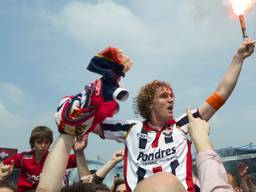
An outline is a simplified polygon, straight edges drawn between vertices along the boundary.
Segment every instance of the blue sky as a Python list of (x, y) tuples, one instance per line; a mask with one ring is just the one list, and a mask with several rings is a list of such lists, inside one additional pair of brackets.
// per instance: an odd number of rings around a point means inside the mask
[[(32, 128), (38, 125), (46, 125), (52, 128), (56, 139), (58, 133), (53, 117), (54, 112), (62, 96), (75, 94), (82, 90), (84, 85), (98, 77), (86, 70), (87, 64), (96, 53), (110, 44), (121, 48), (134, 60), (134, 65), (122, 85), (130, 90), (131, 96), (127, 102), (121, 104), (121, 110), (116, 118), (129, 119), (135, 118), (132, 108), (132, 98), (136, 96), (140, 87), (144, 84), (154, 79), (166, 80), (172, 85), (175, 91), (176, 99), (175, 112), (176, 116), (184, 113), (187, 106), (195, 108), (201, 104), (213, 91), (222, 77), (242, 39), (238, 20), (232, 15), (228, 1), (185, 0), (181, 2), (166, 0), (157, 1), (153, 0), (136, 0), (131, 1), (121, 0), (61, 0), (57, 1), (43, 0), (9, 0), (0, 2), (0, 123), (1, 132), (0, 139), (0, 146), (17, 148), (21, 151), (29, 150), (28, 140)], [(256, 56), (252, 55), (244, 64), (240, 78), (236, 88), (230, 99), (211, 121), (212, 130), (211, 137), (216, 148), (231, 146), (241, 146), (255, 141), (255, 123), (256, 107), (255, 90)], [(104, 141), (91, 134), (86, 154), (89, 159), (96, 159), (98, 154), (105, 159), (109, 159), (114, 150), (123, 146), (113, 141)], [(252, 38), (256, 38), (255, 9), (245, 15), (249, 33)]]

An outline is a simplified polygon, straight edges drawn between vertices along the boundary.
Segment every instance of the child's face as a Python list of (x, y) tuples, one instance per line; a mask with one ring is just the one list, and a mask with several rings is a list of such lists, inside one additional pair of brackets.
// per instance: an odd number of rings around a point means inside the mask
[(50, 140), (48, 139), (36, 139), (34, 145), (34, 151), (39, 152), (43, 152), (43, 153), (47, 151), (48, 151), (50, 144)]

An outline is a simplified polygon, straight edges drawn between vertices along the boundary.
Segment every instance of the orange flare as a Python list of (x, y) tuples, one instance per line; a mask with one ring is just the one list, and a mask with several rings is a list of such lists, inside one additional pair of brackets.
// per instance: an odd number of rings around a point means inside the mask
[(255, 5), (256, 0), (230, 0), (234, 12), (237, 16), (242, 15), (246, 12), (245, 11), (250, 9), (254, 6), (252, 5)]

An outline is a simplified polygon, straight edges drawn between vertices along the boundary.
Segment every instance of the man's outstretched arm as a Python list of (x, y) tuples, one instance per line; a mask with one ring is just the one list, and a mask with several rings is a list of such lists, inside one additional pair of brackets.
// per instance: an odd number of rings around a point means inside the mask
[(225, 102), (229, 97), (233, 91), (235, 87), (241, 71), (244, 60), (251, 55), (254, 51), (255, 41), (254, 41), (250, 39), (247, 39), (243, 42), (242, 42), (235, 55), (228, 69), (224, 75), (217, 88), (213, 94), (199, 107), (199, 111), (202, 118), (207, 121), (211, 118), (214, 114)]

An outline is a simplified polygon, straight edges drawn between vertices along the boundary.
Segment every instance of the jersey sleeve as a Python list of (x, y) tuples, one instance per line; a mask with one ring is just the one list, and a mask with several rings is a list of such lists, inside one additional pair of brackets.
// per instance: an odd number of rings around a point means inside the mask
[(103, 135), (103, 138), (106, 139), (116, 140), (116, 141), (121, 143), (125, 143), (126, 137), (128, 136), (129, 132), (138, 122), (139, 121), (131, 120), (115, 120), (111, 118), (106, 118), (101, 124), (102, 131)]
[(67, 169), (70, 168), (78, 167), (77, 166), (76, 159), (76, 155), (75, 154), (71, 154), (70, 156), (69, 154), (68, 164), (67, 165)]

